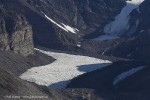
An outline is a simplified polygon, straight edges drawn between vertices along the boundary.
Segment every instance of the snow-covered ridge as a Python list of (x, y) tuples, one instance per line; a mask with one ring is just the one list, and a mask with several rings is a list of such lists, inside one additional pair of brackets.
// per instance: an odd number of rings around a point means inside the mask
[(120, 14), (116, 16), (115, 20), (107, 25), (106, 26), (104, 29), (104, 32), (107, 34), (119, 35), (123, 33), (128, 30), (129, 26), (130, 28), (129, 24), (129, 20), (130, 18), (129, 14), (135, 9), (138, 9), (139, 5), (145, 0), (127, 0), (126, 3), (126, 5), (122, 10)]
[(103, 60), (95, 58), (85, 56), (75, 55), (68, 54), (62, 53), (58, 53), (36, 49), (37, 50), (49, 56), (51, 56), (57, 60), (52, 63), (44, 66), (35, 67), (30, 69), (29, 69), (19, 77), (21, 78), (28, 81), (38, 83), (36, 84), (48, 86), (52, 88), (65, 88), (65, 87), (69, 82), (72, 79), (77, 76), (85, 73), (88, 72), (105, 67), (113, 63), (107, 60)]
[(124, 72), (116, 77), (113, 82), (113, 85), (115, 85), (126, 78), (136, 73), (146, 67), (144, 66), (139, 66), (141, 67), (133, 68), (132, 69), (125, 72)]
[(40, 13), (44, 14), (45, 17), (51, 22), (56, 25), (60, 28), (67, 32), (70, 32), (75, 34), (80, 31), (76, 28), (74, 28), (68, 25), (66, 25), (63, 23), (59, 24), (55, 21), (42, 12)]

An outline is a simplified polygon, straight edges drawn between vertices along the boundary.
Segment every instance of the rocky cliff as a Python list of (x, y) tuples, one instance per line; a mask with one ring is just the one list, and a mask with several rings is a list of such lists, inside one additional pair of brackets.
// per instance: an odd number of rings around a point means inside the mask
[(15, 52), (15, 53), (19, 53), (25, 56), (26, 56), (33, 53), (34, 49), (33, 51), (34, 46), (33, 43), (33, 39), (32, 34), (33, 36), (32, 27), (28, 22), (24, 16), (18, 13), (11, 11), (7, 11), (7, 9), (5, 9), (3, 5), (1, 5), (0, 10), (1, 14), (0, 12), (0, 49), (3, 50), (11, 50)]
[[(150, 4), (149, 0), (145, 0), (139, 7), (139, 9), (136, 9), (131, 12), (130, 15), (131, 16), (130, 21), (131, 30), (129, 32), (132, 30), (133, 33), (133, 28), (136, 24), (137, 20), (138, 20), (137, 28), (136, 29), (132, 35), (126, 38), (119, 39), (119, 41), (116, 40), (117, 43), (108, 50), (107, 49), (106, 54), (111, 55), (120, 56), (130, 58), (138, 59), (147, 61), (148, 60), (149, 62), (150, 54), (149, 56), (150, 44), (150, 18), (149, 20), (150, 13), (150, 9), (149, 4)], [(128, 34), (127, 32), (126, 34)]]
[(62, 23), (78, 28), (79, 30), (80, 35), (85, 37), (88, 38), (96, 37), (98, 35), (103, 34), (103, 29), (105, 24), (109, 23), (110, 21), (114, 20), (114, 18), (121, 10), (121, 9), (125, 4), (125, 0), (114, 0), (116, 1), (110, 0), (88, 0), (82, 0), (84, 1), (78, 0), (44, 0), (46, 1), (38, 0), (26, 0), (28, 4), (29, 4), (33, 7), (38, 11), (41, 12), (41, 11), (43, 12), (56, 21)]

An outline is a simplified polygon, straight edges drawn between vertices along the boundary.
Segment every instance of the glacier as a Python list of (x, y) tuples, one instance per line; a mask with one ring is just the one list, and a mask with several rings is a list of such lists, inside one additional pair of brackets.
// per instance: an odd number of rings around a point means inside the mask
[[(56, 59), (53, 63), (44, 66), (34, 67), (28, 70), (20, 76), (20, 78), (31, 82), (38, 83), (36, 84), (47, 86), (51, 88), (58, 89), (65, 88), (70, 81), (72, 79), (87, 72), (89, 72), (94, 71), (94, 70), (103, 68), (111, 64), (112, 64), (112, 62), (107, 60), (104, 60), (96, 58), (86, 56), (76, 55), (69, 54), (63, 53), (57, 53), (49, 51), (45, 51), (37, 49), (35, 49), (49, 56), (51, 56)], [(80, 66), (84, 66), (84, 70), (86, 70), (87, 71), (80, 70), (78, 69), (82, 67)]]

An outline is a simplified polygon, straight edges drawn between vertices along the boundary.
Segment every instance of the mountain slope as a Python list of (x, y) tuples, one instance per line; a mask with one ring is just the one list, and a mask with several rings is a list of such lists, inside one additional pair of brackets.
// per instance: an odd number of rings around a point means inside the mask
[(104, 24), (108, 23), (116, 14), (120, 12), (120, 10), (124, 5), (125, 4), (124, 0), (116, 0), (115, 2), (112, 0), (106, 0), (108, 1), (102, 0), (94, 0), (96, 1), (90, 0), (82, 1), (78, 0), (72, 1), (74, 0), (63, 0), (65, 1), (57, 0), (47, 0), (43, 1), (39, 0), (28, 0), (26, 1), (40, 12), (42, 11), (43, 12), (48, 16), (57, 22), (66, 24), (67, 25), (74, 27), (78, 29), (81, 36), (85, 36), (86, 34), (90, 34), (94, 37), (96, 35), (101, 34), (102, 29)]
[[(73, 88), (71, 87), (80, 88), (86, 88), (95, 89), (99, 94), (108, 92), (108, 95), (112, 93), (113, 93), (114, 97), (115, 98), (111, 100), (148, 100), (149, 96), (149, 90), (150, 86), (149, 84), (150, 80), (149, 75), (149, 63), (148, 65), (141, 62), (127, 61), (120, 61), (102, 69), (98, 70), (82, 75), (79, 77), (73, 79), (67, 87), (68, 88)], [(116, 80), (117, 77), (118, 79), (121, 75), (121, 79), (117, 84), (113, 84)], [(145, 66), (146, 67), (141, 67), (141, 66)], [(136, 70), (137, 68), (138, 70), (138, 71)], [(140, 71), (139, 69), (140, 67)], [(124, 77), (126, 78), (123, 78)]]
[[(13, 95), (42, 95), (47, 96), (51, 99), (74, 100), (96, 100), (100, 99), (105, 100), (149, 100), (150, 78), (149, 74), (150, 50), (150, 33), (149, 29), (150, 18), (149, 20), (150, 13), (149, 0), (62, 0), (0, 0), (0, 75), (0, 96)], [(61, 89), (59, 90), (51, 89), (51, 87), (63, 87), (68, 85), (67, 89)], [(26, 82), (19, 78), (20, 74), (22, 78), (38, 84)], [(40, 48), (42, 52), (34, 50), (34, 46)], [(37, 84), (49, 86), (49, 88), (37, 85)], [(114, 63), (106, 67), (106, 65), (110, 64), (110, 60)], [(69, 79), (70, 84), (68, 84)], [(28, 91), (31, 90), (31, 93)]]
[(37, 49), (39, 51), (49, 56), (51, 56), (56, 59), (53, 63), (43, 66), (35, 67), (30, 69), (24, 73), (20, 75), (20, 79), (21, 78), (28, 81), (37, 83), (37, 84), (41, 85), (45, 85), (51, 88), (57, 89), (61, 88), (65, 88), (68, 83), (69, 83), (71, 79), (85, 73), (89, 72), (106, 67), (112, 63), (111, 61), (94, 58), (86, 56), (74, 55), (62, 53), (58, 53), (47, 51), (45, 51)]
[(7, 9), (7, 7), (3, 6), (0, 2), (0, 12), (1, 10), (0, 17), (0, 24), (1, 22), (0, 27), (1, 25), (0, 32), (0, 49), (3, 50), (11, 50), (17, 53), (19, 53), (25, 56), (28, 56), (29, 54), (33, 54), (33, 48), (34, 46), (32, 38), (33, 33), (32, 31), (32, 27), (26, 19), (25, 16), (22, 15), (11, 9)]

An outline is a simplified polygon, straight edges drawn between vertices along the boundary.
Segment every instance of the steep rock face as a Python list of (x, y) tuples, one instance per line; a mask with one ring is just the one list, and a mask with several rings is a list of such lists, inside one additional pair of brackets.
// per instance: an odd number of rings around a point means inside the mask
[[(139, 34), (145, 30), (148, 30), (150, 27), (150, 18), (149, 20), (150, 12), (150, 6), (149, 8), (150, 1), (148, 0), (144, 0), (143, 2), (139, 7), (139, 9), (134, 9), (130, 14), (131, 18), (130, 16), (130, 26), (131, 26), (129, 30), (129, 32), (130, 32), (134, 33), (132, 34), (135, 35)], [(136, 25), (137, 28), (135, 28)], [(127, 34), (129, 34), (128, 32)]]
[(32, 34), (32, 29), (31, 27), (25, 20), (22, 16), (19, 16), (17, 19), (16, 25), (15, 25), (14, 29), (15, 31), (11, 33), (11, 38), (10, 36), (11, 44), (10, 49), (17, 53), (20, 53), (26, 56), (33, 53), (33, 41), (32, 36), (33, 32)]
[[(27, 2), (20, 0), (18, 0), (17, 4), (22, 7), (19, 7), (19, 8), (23, 10), (19, 11), (21, 10), (18, 11), (21, 12), (26, 18), (32, 26), (33, 30), (33, 36), (35, 45), (38, 45), (50, 48), (57, 49), (61, 49), (59, 48), (63, 49), (65, 45), (66, 46), (70, 45), (72, 46), (76, 46), (78, 39), (77, 35), (70, 32), (67, 32), (62, 29), (55, 24), (53, 23), (47, 18), (45, 16), (44, 13), (47, 14), (46, 15), (48, 14), (46, 12), (42, 13), (41, 12), (36, 10), (33, 6), (29, 5)], [(51, 18), (56, 22), (57, 22), (57, 23), (62, 25), (61, 22), (56, 21), (58, 20), (53, 19), (53, 17), (49, 16)], [(18, 8), (18, 7), (14, 7), (16, 8), (12, 8), (14, 9)], [(52, 11), (50, 10), (46, 9), (50, 12)], [(45, 5), (44, 5), (45, 7), (47, 6)]]
[(150, 12), (150, 8), (149, 4), (150, 6), (150, 1), (149, 0), (145, 0), (140, 6), (139, 9), (139, 17), (138, 15), (139, 23), (139, 27), (138, 25), (139, 30), (137, 31), (141, 32), (142, 30), (146, 30), (150, 29), (150, 18), (149, 20)]
[[(43, 0), (45, 1), (39, 0), (25, 0), (27, 1), (17, 0), (14, 1), (10, 0), (1, 0), (1, 3), (9, 9), (15, 10), (15, 11), (20, 13), (25, 16), (26, 20), (32, 25), (33, 33), (34, 44), (50, 48), (57, 49), (63, 49), (67, 46), (70, 46), (77, 47), (78, 44), (81, 38), (79, 37), (92, 38), (98, 36), (103, 33), (103, 29), (105, 25), (106, 24), (113, 20), (113, 19), (121, 10), (121, 9), (125, 4), (125, 0), (115, 0), (117, 1), (109, 0), (83, 0), (85, 1), (77, 0), (62, 0), (64, 1), (58, 0)], [(72, 34), (71, 32), (66, 32), (46, 18), (45, 15), (46, 15), (56, 22), (60, 25), (62, 25), (62, 23), (71, 27), (76, 28), (79, 30), (76, 34)]]
[(19, 53), (25, 56), (26, 56), (33, 53), (34, 50), (33, 49), (34, 45), (33, 44), (32, 34), (33, 36), (32, 29), (32, 28), (26, 20), (24, 16), (15, 12), (11, 11), (7, 11), (6, 9), (1, 6), (0, 11), (1, 11), (0, 18), (0, 48), (2, 50), (11, 50), (17, 53)]
[(126, 58), (136, 59), (144, 61), (148, 61), (149, 63), (150, 54), (149, 56), (150, 44), (150, 18), (149, 20), (150, 12), (150, 6), (149, 8), (150, 1), (148, 0), (144, 0), (140, 5), (138, 9), (134, 9), (130, 14), (129, 26), (130, 26), (128, 31), (125, 32), (120, 38), (109, 40), (102, 41), (86, 40), (89, 42), (84, 41), (82, 47), (86, 49), (90, 50), (94, 52), (99, 53), (103, 55), (108, 55)]
[(82, 0), (84, 1), (78, 0), (62, 0), (64, 1), (58, 0), (47, 0), (43, 1), (39, 0), (26, 0), (29, 4), (35, 8), (36, 8), (37, 11), (41, 12), (41, 11), (48, 15), (50, 17), (58, 22), (59, 22), (70, 25), (70, 26), (78, 28), (80, 33), (82, 34), (81, 36), (89, 35), (85, 37), (89, 38), (87, 37), (91, 38), (97, 36), (95, 35), (103, 34), (103, 31), (104, 25), (111, 21), (121, 10), (121, 9), (125, 4), (125, 0), (115, 0), (117, 1), (109, 0), (87, 0)]
[[(118, 41), (116, 45), (112, 46), (110, 49), (105, 52), (105, 54), (119, 56), (130, 58), (138, 59), (143, 60), (149, 61), (150, 55), (149, 56), (150, 44), (150, 18), (149, 20), (150, 12), (150, 8), (149, 6), (150, 2), (149, 0), (145, 0), (139, 7), (139, 9), (137, 9), (133, 10), (130, 14), (131, 18), (130, 19), (130, 26), (131, 26), (130, 30), (125, 34), (130, 34), (128, 33), (133, 32), (132, 36), (129, 37)], [(136, 24), (137, 24), (137, 28), (135, 29)], [(137, 22), (138, 20), (138, 24)]]
[(0, 31), (1, 35), (0, 33), (0, 46), (1, 50), (5, 50), (9, 49), (8, 43), (9, 45), (8, 36), (8, 35), (5, 28), (5, 23), (3, 19), (1, 19), (0, 21), (1, 25), (0, 23), (1, 26)]
[[(103, 29), (106, 24), (115, 19), (113, 18), (120, 12), (122, 8), (125, 4), (124, 0), (116, 0), (115, 2), (112, 0), (86, 0), (82, 1), (80, 0), (76, 0), (75, 2), (77, 6), (78, 10), (78, 14), (80, 15), (78, 18), (78, 19), (82, 19), (84, 23), (85, 27), (85, 33), (88, 34), (84, 37), (87, 38), (93, 38), (98, 36), (102, 34), (103, 34)], [(80, 17), (81, 15), (81, 18)]]

